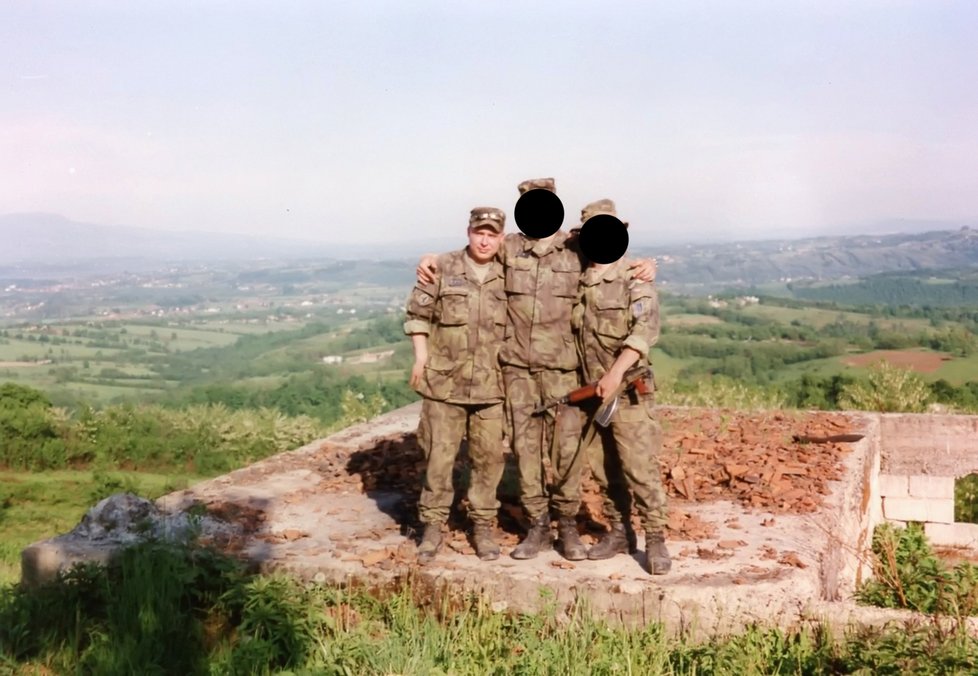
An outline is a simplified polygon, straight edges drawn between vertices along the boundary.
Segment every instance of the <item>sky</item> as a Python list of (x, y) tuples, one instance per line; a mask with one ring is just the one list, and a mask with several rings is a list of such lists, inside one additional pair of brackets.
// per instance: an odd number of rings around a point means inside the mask
[(48, 212), (89, 223), (258, 235), (360, 244), (448, 236), (465, 229), (470, 208), (489, 204), (512, 212), (521, 179), (554, 176), (571, 226), (585, 203), (605, 197), (615, 200), (636, 241), (743, 239), (864, 231), (895, 218), (978, 225), (978, 3), (935, 0), (596, 2), (269, 1), (36, 1), (2, 3), (0, 14), (0, 213)]

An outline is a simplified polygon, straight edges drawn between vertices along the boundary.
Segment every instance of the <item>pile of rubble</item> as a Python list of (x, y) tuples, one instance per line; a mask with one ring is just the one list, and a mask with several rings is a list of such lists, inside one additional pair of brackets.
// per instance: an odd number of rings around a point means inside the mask
[[(710, 537), (716, 529), (683, 508), (686, 504), (728, 500), (771, 513), (809, 513), (817, 510), (829, 489), (829, 482), (842, 478), (842, 459), (859, 435), (851, 432), (848, 418), (838, 413), (772, 411), (755, 413), (723, 410), (666, 408), (659, 411), (664, 433), (663, 451), (659, 460), (665, 487), (670, 497), (670, 528), (673, 537), (696, 540)], [(331, 491), (391, 491), (405, 494), (399, 506), (408, 522), (415, 511), (424, 471), (424, 459), (413, 434), (388, 436), (369, 447), (352, 451), (324, 443), (317, 454), (318, 470), (323, 478), (321, 488)], [(508, 456), (507, 469), (498, 495), (503, 504), (500, 520), (504, 531), (516, 534), (521, 530), (515, 462)], [(601, 501), (596, 485), (588, 478), (584, 488), (584, 524), (592, 530), (601, 531)], [(464, 482), (466, 459), (462, 452), (456, 467), (456, 486)], [(453, 520), (463, 525), (459, 514)]]
[(809, 513), (817, 510), (828, 491), (828, 482), (840, 480), (842, 474), (842, 458), (848, 452), (851, 442), (861, 439), (861, 435), (851, 433), (849, 421), (842, 414), (780, 411), (758, 413), (671, 409), (662, 411), (665, 440), (660, 462), (667, 491), (675, 498), (696, 502), (726, 499), (772, 512)]

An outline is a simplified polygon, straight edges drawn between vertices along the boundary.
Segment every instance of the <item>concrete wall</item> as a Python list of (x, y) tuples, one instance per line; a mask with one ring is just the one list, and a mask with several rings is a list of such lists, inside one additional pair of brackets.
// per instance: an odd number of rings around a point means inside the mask
[(881, 460), (878, 480), (879, 502), (883, 519), (897, 523), (922, 522), (929, 540), (936, 545), (978, 547), (978, 524), (954, 523), (954, 497), (955, 479), (978, 472), (978, 416), (886, 414), (880, 416), (880, 434)]
[(878, 415), (849, 413), (854, 423), (853, 428), (865, 432), (865, 439), (852, 446), (852, 451), (845, 460), (845, 472), (842, 480), (826, 500), (826, 508), (823, 513), (827, 535), (826, 548), (822, 555), (820, 572), (823, 600), (834, 601), (849, 599), (859, 584), (873, 575), (868, 554), (871, 545), (873, 528), (882, 520), (878, 487), (880, 460), (879, 425)]

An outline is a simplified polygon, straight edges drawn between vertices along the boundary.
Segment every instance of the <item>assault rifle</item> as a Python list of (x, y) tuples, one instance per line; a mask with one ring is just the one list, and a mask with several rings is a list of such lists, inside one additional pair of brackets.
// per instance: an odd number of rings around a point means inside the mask
[[(633, 366), (625, 374), (620, 385), (614, 391), (604, 398), (594, 418), (596, 423), (603, 427), (607, 427), (617, 409), (619, 396), (632, 386), (640, 394), (646, 394), (649, 390), (646, 379), (652, 376), (652, 372), (649, 366)], [(560, 397), (548, 401), (534, 409), (533, 414), (538, 415), (549, 409), (562, 404), (579, 404), (597, 396), (597, 381), (572, 391)]]

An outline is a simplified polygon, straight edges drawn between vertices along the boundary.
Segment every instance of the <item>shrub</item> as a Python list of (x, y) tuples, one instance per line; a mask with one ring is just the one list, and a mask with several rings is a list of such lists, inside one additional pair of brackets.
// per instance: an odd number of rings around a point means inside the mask
[(926, 538), (922, 525), (913, 522), (904, 529), (885, 523), (875, 527), (872, 544), (874, 577), (857, 590), (857, 600), (867, 604), (890, 608), (905, 608), (925, 613), (939, 613), (959, 616), (978, 614), (978, 568), (966, 561), (949, 569), (933, 552)]
[(888, 412), (924, 412), (932, 397), (930, 389), (918, 375), (911, 370), (894, 366), (882, 360), (872, 366), (867, 380), (853, 383), (844, 387), (839, 399), (841, 409)]

